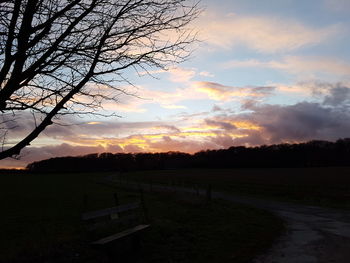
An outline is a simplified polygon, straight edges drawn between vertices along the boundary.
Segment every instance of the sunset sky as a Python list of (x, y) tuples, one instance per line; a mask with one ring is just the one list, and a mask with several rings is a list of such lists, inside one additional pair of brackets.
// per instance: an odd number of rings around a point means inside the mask
[[(62, 125), (53, 125), (23, 151), (20, 160), (8, 159), (0, 161), (0, 167), (23, 167), (30, 162), (58, 156), (79, 155), (97, 152), (151, 152), (180, 151), (193, 153), (200, 150), (225, 148), (236, 145), (252, 146), (287, 142), (291, 143), (317, 139), (334, 141), (339, 138), (350, 137), (350, 0), (226, 0), (210, 1), (202, 1), (205, 10), (191, 26), (199, 33), (200, 43), (194, 44), (195, 51), (188, 61), (166, 71), (154, 69), (152, 78), (143, 72), (126, 72), (134, 86), (123, 86), (131, 95), (121, 94), (117, 104), (108, 103), (104, 105), (105, 113), (115, 112), (120, 117), (81, 117), (71, 116), (62, 120)], [(16, 133), (18, 138), (25, 133), (28, 119), (22, 119)], [(13, 143), (17, 138), (11, 138)]]

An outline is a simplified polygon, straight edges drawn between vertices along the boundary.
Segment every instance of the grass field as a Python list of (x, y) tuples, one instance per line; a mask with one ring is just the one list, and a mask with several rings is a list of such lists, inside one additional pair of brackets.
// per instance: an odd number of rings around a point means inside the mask
[[(237, 194), (250, 195), (284, 201), (289, 201), (306, 204), (350, 209), (350, 167), (321, 167), (319, 168), (275, 168), (253, 169), (204, 169), (172, 170), (132, 172), (122, 175), (122, 178), (147, 182), (166, 184), (186, 185), (190, 187), (194, 185), (198, 185), (203, 188), (210, 183), (215, 191), (223, 191)], [(114, 177), (118, 180), (118, 175)]]
[[(106, 255), (101, 251), (94, 250), (89, 247), (89, 239), (81, 222), (80, 217), (82, 211), (114, 206), (113, 193), (117, 192), (121, 203), (126, 203), (140, 198), (138, 192), (116, 188), (106, 185), (96, 184), (96, 180), (105, 174), (68, 174), (62, 175), (58, 174), (22, 175), (0, 175), (0, 201), (1, 211), (0, 224), (1, 228), (0, 243), (0, 262), (108, 262)], [(152, 228), (144, 233), (141, 262), (246, 262), (271, 244), (274, 239), (283, 229), (283, 224), (280, 219), (264, 211), (244, 206), (214, 200), (210, 205), (205, 205), (199, 197), (168, 194), (146, 193), (145, 199), (149, 212)], [(88, 195), (87, 208), (84, 208), (84, 194)]]

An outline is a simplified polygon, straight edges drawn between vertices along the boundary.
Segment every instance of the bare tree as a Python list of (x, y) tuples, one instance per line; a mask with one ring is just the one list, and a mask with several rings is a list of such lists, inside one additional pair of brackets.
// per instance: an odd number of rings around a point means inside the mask
[[(0, 153), (0, 159), (18, 155), (23, 148), (28, 145), (46, 128), (50, 125), (57, 116), (68, 114), (93, 113), (107, 100), (117, 100), (118, 93), (128, 92), (120, 87), (127, 81), (124, 72), (129, 69), (147, 71), (152, 68), (165, 68), (174, 63), (181, 62), (189, 56), (188, 46), (195, 41), (195, 35), (187, 26), (201, 12), (197, 2), (186, 0), (9, 0), (0, 2), (0, 110), (1, 114), (0, 125), (0, 136), (5, 146)], [(6, 136), (11, 137), (11, 132), (16, 124), (16, 118), (24, 113), (32, 114), (35, 124), (27, 134), (14, 143), (5, 144)]]

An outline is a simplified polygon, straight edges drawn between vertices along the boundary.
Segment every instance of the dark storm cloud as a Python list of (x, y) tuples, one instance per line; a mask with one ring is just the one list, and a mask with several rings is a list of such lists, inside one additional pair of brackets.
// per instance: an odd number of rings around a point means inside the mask
[(349, 104), (350, 100), (350, 88), (343, 86), (340, 84), (339, 83), (336, 87), (330, 90), (330, 94), (324, 97), (323, 105), (324, 104), (325, 105), (335, 106), (335, 107), (346, 104)]
[[(258, 107), (254, 106), (254, 112), (239, 116), (240, 117), (252, 121), (263, 128), (259, 132), (261, 136), (257, 136), (255, 131), (249, 136), (243, 140), (250, 144), (262, 143), (260, 138), (263, 138), (263, 143), (269, 144), (274, 143), (280, 143), (286, 141), (302, 141), (315, 139), (334, 140), (343, 137), (349, 137), (350, 127), (350, 112), (348, 111), (339, 110), (336, 108), (326, 107), (319, 103), (314, 103), (304, 102), (289, 106), (271, 105), (262, 105)], [(254, 141), (249, 140), (254, 137)]]

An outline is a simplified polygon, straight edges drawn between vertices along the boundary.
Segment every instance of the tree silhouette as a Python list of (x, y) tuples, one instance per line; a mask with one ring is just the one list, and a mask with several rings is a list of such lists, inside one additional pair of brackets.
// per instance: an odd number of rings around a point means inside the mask
[(266, 145), (254, 147), (234, 146), (227, 149), (201, 151), (191, 155), (192, 154), (177, 152), (155, 153), (118, 153), (114, 154), (110, 153), (95, 154), (73, 157), (57, 157), (32, 163), (27, 166), (28, 169), (35, 172), (73, 172), (96, 171), (117, 171), (124, 172), (138, 170), (154, 170), (171, 169), (194, 168), (243, 168), (294, 167), (350, 166), (350, 138), (340, 139), (335, 142), (319, 141), (315, 140), (304, 143), (294, 144), (279, 144), (266, 146)]
[[(122, 88), (122, 84), (129, 83), (124, 73), (129, 69), (148, 72), (152, 68), (165, 68), (175, 63), (181, 62), (189, 56), (189, 45), (195, 41), (195, 34), (186, 26), (201, 12), (197, 2), (186, 0), (21, 0), (5, 0), (0, 2), (0, 138), (3, 142), (3, 149), (0, 153), (0, 159), (18, 155), (23, 148), (31, 143), (41, 132), (55, 121), (59, 116), (69, 114), (95, 114), (105, 100), (117, 101), (118, 95), (129, 92)], [(15, 143), (6, 144), (6, 138), (11, 138), (11, 132), (15, 130), (16, 122), (22, 116), (31, 116), (33, 125), (27, 133)]]

